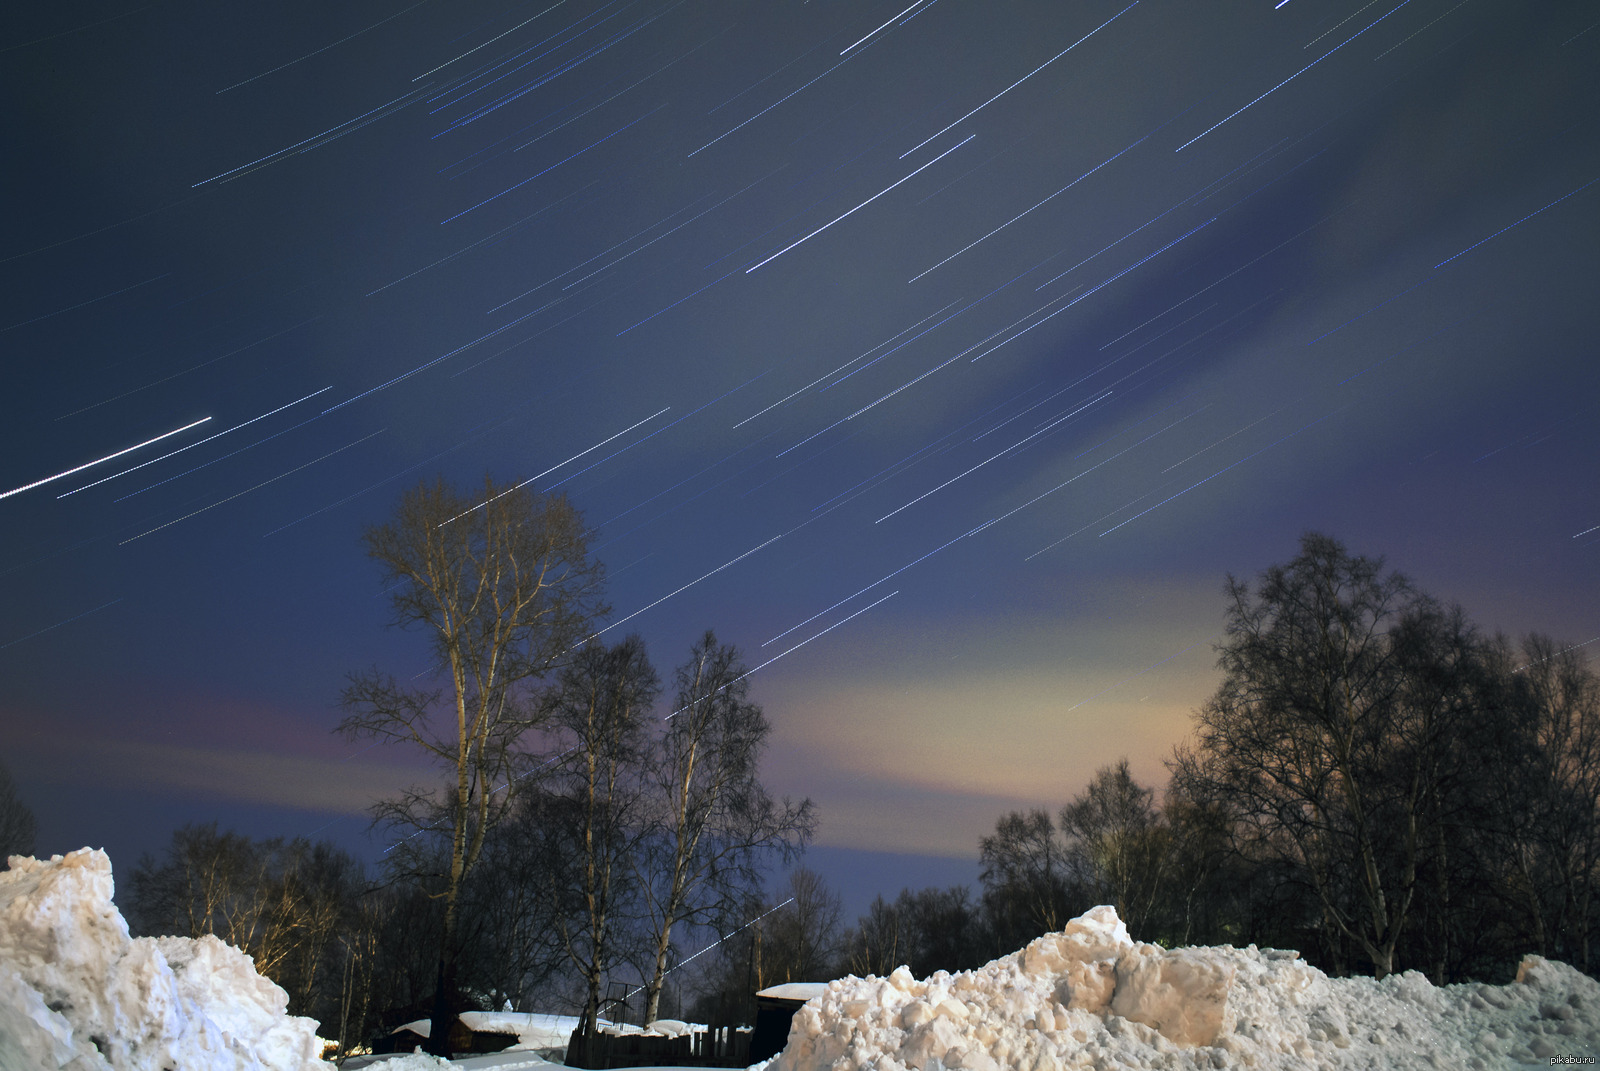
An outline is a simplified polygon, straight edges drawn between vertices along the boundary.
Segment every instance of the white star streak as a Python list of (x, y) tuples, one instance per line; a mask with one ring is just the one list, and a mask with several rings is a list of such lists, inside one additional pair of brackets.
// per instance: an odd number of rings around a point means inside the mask
[(227, 503), (311, 466), (385, 432), (387, 428), (372, 433), (305, 463), (235, 494), (124, 540), (119, 541), (119, 545), (124, 545), (159, 531), (216, 507)]
[(1138, 5), (1136, 1), (1129, 5), (1053, 57), (994, 96), (901, 155), (900, 160), (904, 158), (940, 136), (995, 101), (1071, 51), (1132, 8)]
[(867, 612), (900, 593), (896, 590), (802, 641), (744, 673), (736, 680), (741, 680), (755, 673), (834, 629), (843, 625)]
[(941, 160), (973, 139), (977, 135), (969, 135), (966, 139), (941, 154), (853, 208), (754, 265), (744, 270), (746, 274), (753, 272), (773, 260), (858, 211)]
[(1051, 430), (1063, 422), (1111, 396), (1113, 392), (1108, 390), (1081, 406), (1051, 421), (1036, 431), (1019, 441), (923, 494), (879, 518), (873, 523), (879, 523), (890, 518), (947, 487), (982, 467), (1016, 450), (1035, 438)]
[(631, 431), (669, 411), (671, 406), (664, 408), (561, 462), (552, 466), (492, 498), (436, 526), (441, 527), (486, 506), (501, 497), (528, 485), (541, 478), (589, 454)]
[(959, 298), (940, 309), (848, 362), (817, 378), (803, 387), (782, 398), (742, 421), (731, 427), (736, 429), (790, 400), (826, 379), (857, 363), (883, 347), (894, 342), (917, 327), (950, 308), (959, 302)]
[(842, 56), (859, 46), (896, 21), (923, 4), (927, 0), (917, 0), (913, 4), (860, 39), (839, 53)]
[[(1004, 513), (997, 516), (974, 530), (972, 534), (1005, 520), (1024, 510), (1029, 508), (1038, 502), (1133, 450), (1154, 438), (1160, 435), (1207, 408), (1202, 406), (1202, 410), (1197, 410), (1115, 453), (1053, 487)], [(1025, 561), (1030, 560), (1064, 541), (1069, 536), (1057, 541), (1027, 557)], [(1118, 510), (1114, 510), (1098, 520), (1102, 521), (1114, 515)], [(1091, 527), (1096, 521), (1084, 527)], [(1133, 499), (1134, 503), (1141, 499)]]
[(727, 137), (753, 122), (810, 86), (855, 57), (852, 56), (841, 60), (754, 115), (688, 154), (689, 159)]
[(1471, 0), (1462, 0), (1443, 14), (1437, 17), (1383, 52), (1374, 57), (1374, 62), (1381, 59), (1448, 16)]
[(1282, 442), (1297, 435), (1334, 415), (1345, 407), (1339, 409), (1316, 419), (1254, 452), (1221, 469), (1209, 476), (1164, 499), (1154, 505), (1100, 533), (1102, 537), (1116, 530), (1219, 476), (1268, 450)]
[(398, 97), (363, 114), (280, 150), (193, 184), (190, 188), (196, 188), (218, 181), (231, 181), (253, 171), (280, 161), (292, 153), (307, 152), (362, 128), (414, 102), (423, 89), (419, 89)]
[(164, 273), (144, 281), (80, 303), (13, 324), (0, 330), (3, 333), (99, 302), (119, 295), (168, 277), (172, 273)]
[(1309, 70), (1353, 41), (1409, 3), (1411, 0), (1403, 0), (1403, 2), (1301, 69), (1183, 144), (1173, 151), (1180, 151), (1207, 135)]
[[(1123, 277), (1157, 256), (1166, 251), (1215, 221), (1214, 217), (1114, 275), (1075, 297), (1067, 304), (981, 353), (970, 359), (974, 363), (1071, 308), (1100, 290)], [(1076, 293), (1078, 287), (1068, 293)], [(965, 352), (978, 347), (975, 345)]]
[(117, 452), (51, 476), (0, 494), (0, 500), (72, 475), (76, 473), (158, 442), (209, 421), (212, 417), (206, 417)]
[(1436, 270), (1506, 232), (1562, 202), (1600, 181), (1599, 177), (1586, 183), (1574, 190), (1499, 230), (1434, 266)]
[(375, 29), (426, 3), (431, 0), (418, 0), (418, 2), (363, 29), (281, 65), (216, 91), (217, 96), (297, 64)]
[(641, 116), (629, 122), (585, 147), (546, 167), (540, 171), (492, 196), (441, 221), (441, 226), (470, 213), (531, 182), (649, 118), (668, 105), (664, 103)]
[(595, 638), (657, 606), (685, 590), (747, 558), (782, 538), (789, 533), (780, 533), (690, 582), (593, 634), (590, 639)]
[(193, 443), (148, 461), (121, 471), (97, 481), (80, 487), (57, 496), (58, 500), (99, 485), (126, 474), (133, 472), (214, 440), (239, 429), (274, 415), (311, 398), (332, 389), (331, 385), (302, 398)]
[(1330, 35), (1371, 7), (1377, 5), (1381, 0), (1368, 0), (1370, 1), (1319, 35), (1303, 46), (1302, 50), (1308, 49), (1324, 38)]
[(553, 10), (565, 4), (567, 0), (560, 0), (531, 17), (490, 39), (430, 70), (412, 79), (413, 83), (435, 73), (467, 56), (472, 54), (503, 38), (534, 21)]
[(765, 647), (822, 616), (906, 571), (960, 541), (976, 534), (994, 523), (997, 518), (972, 529), (950, 540), (853, 593), (807, 619), (764, 642), (760, 647)]
[(1039, 208), (1084, 180), (1134, 148), (1148, 138), (1141, 138), (1028, 209), (1020, 213), (941, 261), (908, 280), (908, 284), (928, 274)]
[(24, 636), (0, 645), (0, 651), (51, 631), (123, 601), (120, 597), (94, 608)]

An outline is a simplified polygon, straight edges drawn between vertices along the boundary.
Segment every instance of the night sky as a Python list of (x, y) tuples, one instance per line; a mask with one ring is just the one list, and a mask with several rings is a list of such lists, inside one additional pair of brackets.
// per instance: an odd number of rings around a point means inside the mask
[(375, 796), (431, 776), (408, 752), (350, 744), (331, 734), (346, 673), (376, 664), (404, 679), (430, 668), (420, 637), (387, 629), (388, 605), (358, 539), (420, 477), (526, 479), (575, 501), (609, 570), (610, 640), (638, 630), (665, 677), (707, 626), (744, 651), (774, 731), (764, 770), (773, 790), (816, 800), (822, 825), (811, 859), (859, 911), (873, 891), (975, 878), (978, 839), (1006, 809), (1063, 803), (1121, 755), (1149, 785), (1214, 684), (1224, 579), (1289, 559), (1309, 528), (1386, 559), (1491, 632), (1541, 630), (1572, 644), (1600, 638), (1600, 7), (1490, 0), (1174, 1), (565, 0), (226, 4), (118, 2), (10, 5), (0, 20), (4, 218), (0, 238), (0, 751), (40, 821), (40, 853), (103, 845), (124, 871), (184, 822), (214, 820), (247, 833), (328, 836), (373, 860), (363, 808)]

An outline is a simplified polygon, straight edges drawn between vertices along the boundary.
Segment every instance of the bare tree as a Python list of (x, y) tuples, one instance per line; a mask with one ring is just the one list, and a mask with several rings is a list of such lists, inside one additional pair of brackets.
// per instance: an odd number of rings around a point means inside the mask
[(233, 832), (219, 832), (214, 823), (177, 829), (162, 859), (144, 855), (127, 882), (125, 906), (132, 930), (140, 934), (196, 937), (212, 934), (249, 954), (260, 972), (287, 991), (291, 1013), (319, 1017), (329, 1028), (337, 1022), (336, 972), (343, 958), (341, 941), (354, 928), (367, 885), (359, 862), (330, 843), (276, 838), (255, 840)]
[(843, 967), (853, 973), (886, 975), (903, 963), (918, 977), (925, 977), (938, 970), (957, 971), (973, 969), (984, 963), (983, 918), (966, 885), (946, 888), (903, 889), (892, 904), (879, 895), (844, 940)]
[(553, 859), (551, 853), (571, 851), (566, 841), (550, 835), (551, 808), (547, 804), (547, 788), (536, 791), (523, 793), (513, 814), (491, 833), (474, 875), (465, 887), (462, 911), (462, 981), (495, 1007), (509, 1000), (514, 1007), (526, 1008), (536, 992), (544, 991), (568, 960), (559, 932), (559, 905), (550, 892), (551, 871), (565, 866), (564, 861)]
[(1068, 843), (1068, 853), (1097, 900), (1109, 901), (1135, 933), (1146, 932), (1161, 893), (1167, 862), (1171, 855), (1168, 831), (1153, 803), (1154, 790), (1136, 784), (1131, 775), (1126, 757), (1115, 765), (1099, 769), (1083, 792), (1061, 810), (1060, 827)]
[(563, 672), (552, 698), (552, 728), (565, 750), (559, 762), (560, 792), (550, 799), (549, 826), (568, 846), (552, 856), (566, 861), (550, 870), (558, 903), (557, 924), (569, 958), (586, 989), (580, 1031), (593, 1032), (598, 1018), (601, 989), (615, 960), (629, 894), (630, 858), (641, 832), (640, 769), (646, 743), (644, 718), (659, 691), (659, 681), (639, 636), (631, 636), (612, 648), (591, 640)]
[(36, 832), (36, 822), (34, 814), (17, 796), (13, 779), (4, 764), (0, 762), (0, 861), (11, 855), (29, 855), (33, 854)]
[(1497, 651), (1501, 675), (1509, 684), (1515, 700), (1489, 759), (1500, 775), (1489, 788), (1497, 807), (1489, 838), (1502, 868), (1498, 883), (1501, 898), (1525, 923), (1527, 940), (1540, 954), (1557, 956), (1586, 970), (1591, 966), (1596, 887), (1600, 884), (1600, 680), (1576, 649), (1536, 633), (1526, 638), (1517, 654), (1502, 640)]
[(855, 927), (845, 936), (842, 966), (851, 973), (863, 977), (870, 975), (886, 976), (910, 957), (906, 954), (912, 945), (911, 935), (906, 932), (909, 920), (904, 918), (903, 904), (898, 900), (890, 903), (880, 894), (874, 897), (866, 915), (860, 917)]
[[(375, 819), (400, 832), (432, 833), (449, 841), (437, 895), (445, 901), (429, 1051), (444, 1053), (451, 1014), (456, 927), (463, 883), (479, 860), (487, 833), (507, 811), (530, 764), (522, 740), (541, 719), (528, 688), (560, 663), (604, 610), (600, 600), (601, 567), (588, 556), (587, 533), (576, 510), (561, 496), (540, 496), (521, 485), (501, 486), (486, 478), (481, 496), (467, 497), (438, 480), (405, 493), (392, 520), (365, 531), (366, 553), (383, 567), (385, 584), (393, 585), (394, 626), (425, 631), (443, 688), (417, 688), (374, 670), (353, 676), (342, 700), (348, 715), (338, 728), (345, 736), (408, 743), (434, 757), (451, 775), (444, 793), (414, 791), (375, 807)], [(432, 853), (424, 851), (407, 857), (421, 868)]]
[(830, 981), (837, 968), (841, 950), (841, 900), (819, 874), (805, 867), (798, 867), (790, 873), (786, 886), (777, 893), (784, 903), (755, 925), (760, 938), (760, 954), (756, 969), (755, 989), (792, 981)]
[(1229, 578), (1228, 640), (1219, 648), (1224, 678), (1216, 694), (1199, 710), (1195, 750), (1181, 753), (1174, 768), (1188, 798), (1228, 808), (1236, 841), (1256, 860), (1276, 858), (1300, 869), (1315, 891), (1329, 926), (1363, 950), (1380, 978), (1392, 971), (1395, 948), (1416, 895), (1418, 866), (1431, 845), (1443, 780), (1449, 775), (1445, 746), (1464, 714), (1466, 672), (1478, 644), (1460, 612), (1444, 612), (1397, 573), (1383, 574), (1381, 560), (1350, 556), (1336, 540), (1313, 533), (1302, 538), (1300, 555), (1287, 565), (1266, 569), (1257, 590)]
[(1071, 916), (1071, 904), (1082, 898), (1069, 871), (1066, 848), (1048, 812), (1040, 808), (1026, 812), (1009, 812), (997, 822), (995, 834), (981, 838), (980, 853), (985, 905), (999, 943), (1012, 948), (1040, 934), (1059, 930)]
[(679, 923), (706, 925), (730, 919), (743, 900), (743, 891), (760, 885), (762, 857), (776, 850), (787, 863), (815, 833), (815, 815), (810, 801), (774, 803), (759, 781), (759, 757), (771, 728), (759, 706), (747, 699), (746, 669), (735, 647), (720, 644), (709, 629), (692, 648), (689, 660), (676, 671), (676, 699), (648, 776), (656, 810), (654, 829), (635, 858), (654, 945), (645, 988), (645, 1021), (656, 1019), (671, 952), (673, 928)]
[(143, 856), (130, 881), (129, 913), (137, 930), (146, 934), (197, 937), (210, 933), (250, 954), (261, 974), (278, 981), (296, 945), (304, 907), (303, 894), (294, 878), (294, 852), (279, 839), (257, 842), (234, 832), (219, 832), (214, 822), (206, 825), (189, 825), (177, 830), (163, 861)]

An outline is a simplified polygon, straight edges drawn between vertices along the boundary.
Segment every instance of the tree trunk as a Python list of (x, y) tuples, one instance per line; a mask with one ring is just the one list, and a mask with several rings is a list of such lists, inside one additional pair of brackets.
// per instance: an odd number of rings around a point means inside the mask
[(668, 953), (670, 948), (670, 925), (662, 930), (656, 953), (654, 970), (646, 989), (644, 1020), (645, 1025), (658, 1019), (660, 997), (664, 987), (664, 978)]
[(442, 932), (429, 1037), (422, 1050), (429, 1054), (449, 1059), (449, 1035), (455, 1019), (453, 1012), (454, 952), (453, 946), (457, 917), (457, 899), (453, 887), (448, 899)]

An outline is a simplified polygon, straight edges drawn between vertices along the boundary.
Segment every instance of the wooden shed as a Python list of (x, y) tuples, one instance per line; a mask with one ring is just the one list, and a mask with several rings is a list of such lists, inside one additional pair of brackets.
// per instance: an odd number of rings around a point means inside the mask
[(828, 983), (822, 982), (791, 982), (763, 989), (756, 994), (757, 1013), (748, 1056), (751, 1063), (759, 1062), (779, 1053), (786, 1045), (793, 1016), (807, 1001), (822, 994)]
[[(452, 1022), (449, 1034), (449, 1046), (452, 1053), (469, 1054), (485, 1054), (499, 1051), (517, 1043), (519, 1039), (515, 1029), (505, 1027), (493, 1020), (499, 1018), (485, 1013), (465, 1012)], [(396, 1028), (379, 1043), (373, 1046), (373, 1052), (409, 1053), (425, 1043), (431, 1032), (431, 1022), (427, 1019), (419, 1019)]]

